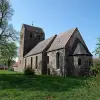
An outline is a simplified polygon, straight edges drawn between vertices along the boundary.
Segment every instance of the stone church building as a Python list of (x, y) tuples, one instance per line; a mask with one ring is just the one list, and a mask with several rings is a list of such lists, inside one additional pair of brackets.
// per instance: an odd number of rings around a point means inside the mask
[(85, 75), (89, 73), (90, 66), (92, 65), (92, 55), (89, 51), (78, 29), (79, 28), (74, 28), (67, 31), (66, 32), (55, 35), (47, 39), (45, 39), (45, 34), (42, 28), (32, 26), (24, 24), (23, 24), (21, 29), (20, 36), (20, 49), (19, 64), (18, 69), (19, 71), (23, 71), (28, 67), (32, 67), (30, 68), (34, 69), (35, 73), (41, 75), (39, 74), (52, 75), (66, 76), (68, 75), (72, 76)]

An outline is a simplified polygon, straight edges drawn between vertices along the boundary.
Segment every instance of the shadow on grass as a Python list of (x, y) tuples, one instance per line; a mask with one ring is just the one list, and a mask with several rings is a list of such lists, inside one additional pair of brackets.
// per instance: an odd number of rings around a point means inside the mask
[(79, 77), (67, 77), (65, 78), (61, 77), (45, 76), (26, 76), (21, 74), (17, 74), (11, 75), (7, 74), (3, 75), (3, 74), (1, 75), (0, 73), (0, 90), (11, 89), (19, 89), (25, 91), (23, 90), (38, 91), (45, 91), (58, 92), (65, 91), (69, 91), (74, 88), (79, 88), (85, 85), (84, 79), (85, 81), (86, 79), (87, 78)]

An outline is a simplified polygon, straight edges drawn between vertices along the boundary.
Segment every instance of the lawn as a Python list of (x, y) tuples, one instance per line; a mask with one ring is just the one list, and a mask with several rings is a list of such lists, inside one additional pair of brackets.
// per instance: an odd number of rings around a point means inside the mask
[[(96, 77), (89, 78), (77, 77), (67, 77), (65, 78), (61, 77), (43, 76), (25, 76), (25, 75), (14, 72), (4, 71), (0, 71), (0, 100), (100, 100), (100, 77), (99, 73)], [(47, 98), (51, 98), (52, 99), (47, 99)]]

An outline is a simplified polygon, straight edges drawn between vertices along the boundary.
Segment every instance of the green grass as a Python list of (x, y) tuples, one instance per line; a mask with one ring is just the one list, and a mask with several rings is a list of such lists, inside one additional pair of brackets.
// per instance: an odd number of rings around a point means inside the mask
[(19, 74), (15, 72), (4, 71), (0, 71), (0, 100), (48, 100), (50, 99), (46, 99), (50, 97), (51, 98), (50, 100), (100, 100), (100, 77), (99, 73), (96, 77), (89, 78), (77, 77), (67, 77), (65, 78), (61, 77), (43, 76), (26, 76), (22, 74)]
[(10, 71), (4, 70), (0, 70), (0, 76), (2, 74), (6, 75), (4, 74), (21, 74), (23, 73), (17, 72)]

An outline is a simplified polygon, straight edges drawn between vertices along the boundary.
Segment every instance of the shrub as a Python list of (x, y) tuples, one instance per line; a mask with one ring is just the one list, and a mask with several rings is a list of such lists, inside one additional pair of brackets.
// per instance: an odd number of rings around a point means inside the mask
[(100, 58), (94, 58), (93, 61), (93, 65), (96, 66), (100, 66)]
[(9, 66), (8, 71), (14, 71), (14, 68), (10, 67)]
[(100, 66), (93, 66), (92, 68), (91, 66), (90, 73), (90, 74), (96, 76), (96, 73), (97, 75), (100, 71)]
[(24, 70), (24, 74), (27, 75), (34, 75), (35, 74), (33, 69), (30, 67), (28, 67)]

